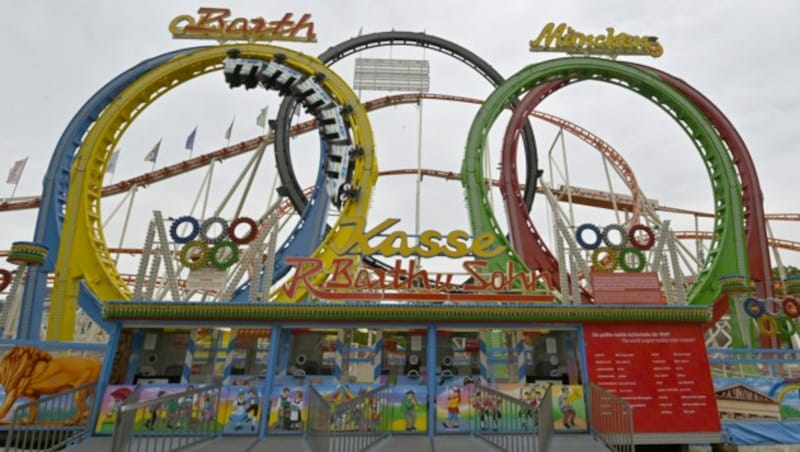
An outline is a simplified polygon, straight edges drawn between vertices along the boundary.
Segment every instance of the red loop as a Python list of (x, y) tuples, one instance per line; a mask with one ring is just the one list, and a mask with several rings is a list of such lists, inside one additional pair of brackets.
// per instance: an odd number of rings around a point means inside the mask
[[(239, 217), (234, 219), (229, 226), (228, 234), (231, 241), (237, 244), (246, 244), (251, 242), (256, 236), (258, 232), (258, 226), (255, 220), (249, 217)], [(241, 224), (247, 224), (250, 228), (244, 236), (240, 237), (236, 235), (236, 227)]]
[[(640, 224), (636, 224), (631, 227), (628, 232), (628, 239), (632, 246), (640, 250), (648, 250), (654, 245), (655, 241), (655, 235), (653, 229), (646, 225)], [(645, 242), (641, 242), (639, 241), (636, 235), (637, 231), (644, 231), (647, 237)]]
[(800, 303), (795, 298), (791, 297), (786, 297), (782, 303), (783, 310), (787, 317), (796, 318), (800, 315)]

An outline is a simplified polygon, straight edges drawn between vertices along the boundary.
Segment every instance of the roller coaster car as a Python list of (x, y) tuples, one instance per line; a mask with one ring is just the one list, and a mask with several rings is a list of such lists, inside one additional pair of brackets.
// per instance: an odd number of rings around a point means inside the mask
[(335, 106), (330, 108), (325, 109), (320, 112), (319, 121), (321, 125), (321, 133), (324, 139), (328, 141), (330, 144), (349, 143), (350, 139), (348, 127), (347, 123), (344, 119), (338, 107)]
[(223, 62), (223, 72), (227, 83), (233, 88), (244, 85), (246, 89), (251, 89), (258, 86), (258, 79), (257, 75), (263, 64), (262, 60), (241, 58), (232, 58), (228, 57)]
[(324, 109), (331, 107), (334, 102), (332, 97), (315, 81), (315, 77), (306, 77), (304, 80), (291, 86), (291, 92), (301, 99), (309, 113), (319, 117)]
[(351, 183), (354, 167), (354, 161), (353, 157), (355, 149), (361, 149), (345, 145), (335, 145), (329, 147), (328, 160), (326, 166), (326, 188), (332, 204), (340, 209), (343, 203), (346, 199), (355, 198), (358, 194), (358, 189), (353, 188)]
[(276, 89), (283, 95), (289, 94), (293, 85), (303, 76), (299, 71), (284, 65), (277, 57), (264, 65), (258, 77), (262, 84), (266, 87)]

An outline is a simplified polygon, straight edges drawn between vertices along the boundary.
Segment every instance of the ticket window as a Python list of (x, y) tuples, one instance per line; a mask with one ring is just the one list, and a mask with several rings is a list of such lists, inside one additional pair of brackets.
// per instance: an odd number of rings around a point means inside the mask
[(265, 379), (268, 364), (270, 341), (270, 335), (271, 333), (269, 329), (248, 329), (246, 330), (238, 330), (235, 335), (232, 351), (231, 367), (230, 372), (231, 380), (233, 384), (251, 384), (254, 379)]
[(439, 384), (445, 384), (452, 379), (460, 377), (476, 377), (480, 375), (479, 333), (475, 331), (454, 330), (456, 331), (440, 331), (437, 339), (437, 374), (439, 378)]
[(581, 384), (580, 371), (577, 346), (577, 335), (575, 330), (546, 330), (526, 336), (526, 342), (529, 346), (526, 351), (532, 359), (526, 361), (526, 378), (529, 382), (540, 381), (549, 381), (572, 385)]
[(186, 354), (190, 337), (190, 332), (186, 330), (148, 329), (143, 332), (142, 342), (138, 354), (137, 366), (133, 383), (179, 383), (183, 372)]
[(396, 383), (400, 379), (410, 382), (424, 382), (423, 377), (426, 373), (427, 351), (425, 345), (425, 332), (418, 332), (383, 330), (383, 349), (381, 374), (388, 377), (390, 383)]
[(295, 329), (290, 331), (290, 340), (287, 370), (288, 375), (299, 377), (310, 375), (334, 375), (336, 356), (338, 331), (334, 330), (308, 329)]

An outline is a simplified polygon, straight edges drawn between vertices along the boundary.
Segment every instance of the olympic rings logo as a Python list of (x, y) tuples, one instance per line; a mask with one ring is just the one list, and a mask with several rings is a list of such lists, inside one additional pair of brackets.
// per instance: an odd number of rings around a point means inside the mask
[[(222, 270), (226, 269), (236, 263), (239, 258), (239, 250), (238, 245), (248, 244), (255, 239), (259, 231), (256, 221), (248, 217), (239, 217), (230, 222), (220, 217), (212, 217), (205, 220), (201, 223), (198, 219), (191, 216), (182, 216), (172, 221), (170, 228), (170, 236), (175, 243), (184, 244), (178, 254), (179, 260), (186, 268), (197, 269), (207, 265)], [(189, 233), (181, 234), (178, 229), (183, 225), (189, 226)], [(245, 233), (238, 232), (240, 225), (247, 225)], [(220, 230), (215, 232), (218, 225)]]
[[(655, 233), (649, 226), (638, 224), (628, 228), (624, 225), (618, 224), (610, 224), (601, 229), (596, 225), (589, 223), (581, 224), (576, 230), (575, 238), (579, 246), (585, 250), (593, 250), (592, 257), (592, 263), (595, 270), (605, 272), (612, 272), (619, 268), (626, 272), (640, 272), (646, 267), (646, 257), (643, 252), (652, 248), (655, 242)], [(594, 236), (587, 239), (584, 234), (588, 232)], [(617, 238), (612, 238), (612, 232), (617, 232)]]
[(748, 297), (744, 302), (743, 306), (745, 311), (751, 318), (755, 319), (760, 333), (767, 336), (772, 336), (779, 335), (785, 337), (789, 337), (797, 332), (798, 328), (796, 319), (800, 314), (800, 302), (796, 299), (792, 297), (787, 297), (780, 301), (772, 298), (766, 299), (759, 299), (755, 297)]

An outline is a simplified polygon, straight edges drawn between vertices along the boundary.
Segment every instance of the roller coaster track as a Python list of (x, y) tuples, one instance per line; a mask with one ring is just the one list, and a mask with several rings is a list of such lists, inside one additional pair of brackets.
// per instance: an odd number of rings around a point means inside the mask
[[(674, 236), (678, 239), (695, 240), (712, 240), (712, 236), (711, 232), (705, 231), (673, 231)], [(800, 252), (800, 242), (773, 238), (769, 238), (768, 243), (770, 247), (785, 249), (786, 250)]]
[[(91, 291), (99, 300), (127, 300), (131, 291), (121, 279), (106, 245), (99, 216), (102, 181), (111, 153), (110, 146), (115, 146), (123, 132), (138, 114), (167, 91), (191, 79), (219, 69), (229, 50), (236, 48), (243, 57), (270, 60), (280, 53), (287, 56), (287, 64), (306, 75), (320, 74), (325, 79), (320, 83), (336, 103), (350, 108), (349, 124), (353, 145), (363, 148), (363, 154), (356, 160), (354, 175), (351, 182), (354, 188), (361, 190), (359, 197), (346, 201), (340, 212), (339, 221), (353, 221), (366, 216), (371, 192), (377, 176), (377, 165), (374, 158), (374, 143), (368, 119), (362, 104), (344, 80), (316, 59), (287, 49), (264, 45), (244, 45), (209, 47), (190, 51), (167, 61), (132, 81), (122, 89), (113, 106), (100, 114), (86, 136), (72, 166), (66, 214), (63, 218), (63, 229), (71, 232), (70, 240), (60, 240), (56, 268), (57, 277), (53, 289), (53, 298), (48, 326), (48, 339), (71, 340), (79, 291), (78, 281), (84, 280)], [(337, 250), (351, 237), (346, 233), (326, 236), (312, 256), (322, 260), (325, 270), (329, 268)], [(305, 289), (296, 291), (296, 299), (303, 298)]]
[[(467, 192), (468, 206), (473, 234), (491, 232), (499, 238), (499, 246), (506, 246), (507, 253), (502, 253), (489, 262), (489, 270), (503, 269), (510, 261), (522, 267), (525, 263), (505, 239), (505, 234), (499, 228), (488, 201), (481, 162), (487, 133), (509, 100), (534, 89), (540, 89), (539, 97), (533, 100), (537, 103), (563, 85), (588, 79), (606, 82), (631, 90), (650, 100), (669, 114), (685, 131), (701, 155), (709, 173), (715, 202), (714, 235), (705, 265), (700, 271), (695, 284), (691, 287), (688, 297), (691, 304), (712, 305), (720, 296), (719, 277), (729, 274), (748, 275), (744, 238), (741, 191), (736, 170), (727, 148), (703, 114), (696, 106), (658, 77), (626, 64), (590, 58), (561, 58), (531, 65), (521, 70), (489, 96), (479, 111), (471, 127), (462, 168), (462, 182)], [(512, 202), (506, 209), (518, 208), (518, 202)], [(518, 196), (518, 189), (508, 190), (511, 195)], [(533, 101), (526, 110), (536, 108)]]
[[(267, 135), (257, 137), (176, 163), (156, 170), (103, 187), (101, 196), (106, 197), (126, 192), (135, 186), (147, 186), (206, 166), (213, 161), (220, 161), (232, 158), (254, 150), (265, 141), (269, 144), (274, 144), (274, 134), (271, 132)], [(583, 128), (562, 118), (546, 113), (534, 111), (532, 116), (562, 128), (594, 147), (613, 163), (615, 169), (621, 176), (635, 199), (640, 199), (638, 184), (632, 170), (617, 151), (602, 139)], [(478, 105), (482, 104), (482, 100), (468, 97), (430, 93), (408, 93), (383, 97), (365, 102), (364, 106), (367, 111), (373, 111), (392, 106), (417, 103), (421, 100), (434, 100), (474, 104)], [(40, 206), (40, 197), (26, 197), (24, 200), (0, 202), (0, 212), (5, 211), (32, 209)], [(291, 135), (299, 135), (317, 130), (317, 124), (314, 119), (297, 124), (291, 128)], [(639, 201), (635, 203), (622, 203), (622, 208), (638, 214)]]

